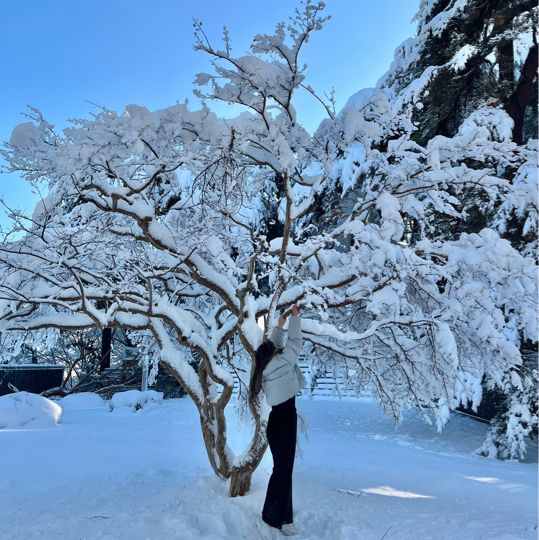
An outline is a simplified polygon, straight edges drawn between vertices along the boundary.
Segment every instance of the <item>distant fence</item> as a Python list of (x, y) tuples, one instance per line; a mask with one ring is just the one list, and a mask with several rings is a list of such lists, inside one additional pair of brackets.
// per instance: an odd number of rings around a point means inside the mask
[[(336, 375), (331, 371), (327, 371), (321, 376), (317, 376), (316, 383), (312, 389), (312, 391), (308, 384), (303, 390), (302, 395), (323, 396), (337, 396), (341, 397), (350, 396), (356, 397), (357, 393), (355, 389), (350, 386), (350, 382), (346, 380), (346, 378), (341, 375)], [(300, 369), (309, 382), (311, 375), (307, 360), (301, 359), (299, 363)]]

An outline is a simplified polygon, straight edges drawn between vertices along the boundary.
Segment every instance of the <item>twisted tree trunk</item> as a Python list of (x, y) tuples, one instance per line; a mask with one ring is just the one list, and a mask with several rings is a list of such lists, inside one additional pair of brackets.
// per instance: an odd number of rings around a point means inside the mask
[(519, 145), (523, 143), (524, 113), (527, 105), (531, 102), (533, 83), (537, 76), (538, 64), (538, 46), (536, 42), (530, 49), (523, 66), (520, 78), (514, 91), (511, 95), (505, 107), (508, 113), (514, 121), (513, 136), (513, 140)]
[[(262, 419), (259, 402), (249, 404), (250, 410), (254, 420), (254, 433), (247, 449), (240, 458), (234, 459), (227, 443), (227, 428), (225, 414), (225, 409), (231, 398), (233, 387), (225, 382), (211, 375), (204, 360), (202, 360), (198, 372), (203, 391), (202, 399), (193, 393), (184, 382), (179, 372), (170, 364), (163, 362), (169, 370), (190, 396), (197, 407), (205, 447), (211, 467), (217, 476), (223, 479), (230, 479), (229, 493), (233, 497), (245, 495), (250, 490), (252, 476), (259, 464), (265, 452), (267, 445), (264, 434), (265, 430), (265, 423)], [(219, 384), (223, 386), (221, 395), (216, 398), (214, 393), (210, 391), (211, 385)]]

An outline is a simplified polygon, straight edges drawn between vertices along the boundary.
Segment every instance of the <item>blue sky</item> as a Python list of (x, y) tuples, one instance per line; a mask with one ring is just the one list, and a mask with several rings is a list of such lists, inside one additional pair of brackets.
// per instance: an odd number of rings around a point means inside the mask
[[(62, 129), (69, 118), (83, 117), (93, 110), (89, 101), (120, 111), (126, 104), (136, 103), (155, 110), (187, 99), (196, 108), (197, 101), (192, 94), (192, 83), (197, 72), (210, 70), (204, 54), (193, 50), (193, 16), (202, 21), (207, 34), (216, 44), (221, 38), (223, 25), (229, 28), (234, 54), (244, 55), (255, 33), (272, 31), (277, 21), (286, 20), (298, 3), (292, 0), (93, 0), (20, 0), (2, 3), (0, 28), (0, 49), (2, 53), (2, 83), (0, 87), (0, 141), (8, 140), (14, 126), (26, 120), (21, 115), (29, 104), (40, 109), (48, 121)], [(326, 12), (333, 17), (322, 31), (315, 34), (304, 50), (303, 61), (308, 65), (307, 82), (321, 93), (335, 87), (338, 108), (342, 107), (349, 96), (362, 88), (373, 86), (390, 65), (395, 47), (415, 32), (415, 25), (411, 21), (417, 10), (419, 0), (327, 0)], [(37, 199), (29, 187), (16, 175), (0, 175), (0, 196), (8, 205), (31, 211)], [(310, 130), (314, 130), (325, 114), (320, 105), (306, 94), (298, 96), (296, 104), (299, 120)], [(7, 220), (0, 210), (0, 225), (7, 225)], [(227, 114), (221, 106), (215, 112)]]

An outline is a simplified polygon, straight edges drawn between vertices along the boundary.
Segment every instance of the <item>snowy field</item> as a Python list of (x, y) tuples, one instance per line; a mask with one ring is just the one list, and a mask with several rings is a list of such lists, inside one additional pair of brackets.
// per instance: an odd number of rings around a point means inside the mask
[[(148, 404), (137, 412), (122, 406), (112, 411), (98, 400), (85, 400), (85, 409), (75, 400), (65, 402), (60, 424), (47, 427), (0, 430), (0, 540), (31, 540), (160, 539), (253, 540), (261, 537), (254, 523), (261, 509), (272, 464), (269, 451), (254, 476), (253, 487), (246, 497), (229, 499), (226, 484), (214, 477), (204, 451), (196, 409), (188, 398)], [(527, 463), (510, 463), (477, 457), (472, 451), (480, 445), (485, 426), (465, 417), (455, 416), (441, 435), (412, 412), (398, 431), (370, 400), (299, 399), (297, 408), (307, 422), (307, 437), (301, 436), (294, 478), (295, 520), (300, 530), (299, 540), (489, 539), (510, 540), (537, 538), (537, 448), (532, 449)], [(231, 410), (230, 429), (235, 431), (232, 446), (239, 450), (249, 431), (239, 424)]]

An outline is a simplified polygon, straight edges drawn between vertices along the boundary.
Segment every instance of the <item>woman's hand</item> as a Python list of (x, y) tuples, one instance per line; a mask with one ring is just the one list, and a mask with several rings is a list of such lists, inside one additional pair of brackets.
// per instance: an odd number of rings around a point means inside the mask
[(286, 317), (281, 313), (279, 318), (278, 323), (279, 328), (283, 329), (286, 322)]
[(300, 315), (300, 309), (298, 304), (296, 304), (292, 306), (292, 315), (295, 317), (299, 317)]

